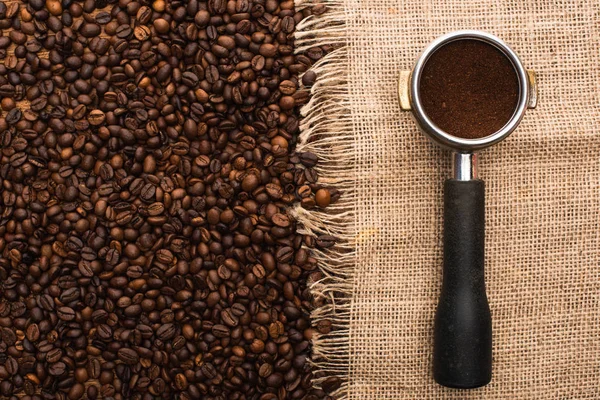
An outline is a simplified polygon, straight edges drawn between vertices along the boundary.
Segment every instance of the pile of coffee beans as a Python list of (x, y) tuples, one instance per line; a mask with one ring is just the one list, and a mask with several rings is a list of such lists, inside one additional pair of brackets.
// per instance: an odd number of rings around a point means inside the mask
[(320, 399), (340, 385), (338, 378), (325, 379), (322, 390), (313, 388), (311, 367), (307, 361), (313, 332), (328, 333), (332, 327), (326, 320), (311, 328), (309, 311), (320, 304), (311, 297), (306, 283), (323, 278), (309, 249), (331, 247), (335, 241), (331, 236), (307, 237), (296, 233), (296, 222), (287, 217), (285, 209), (299, 201), (305, 208), (326, 207), (340, 196), (336, 190), (319, 186), (314, 154), (293, 152), (298, 131), (298, 107), (306, 103), (315, 73), (298, 76), (331, 49), (316, 46), (304, 54), (294, 55), (293, 33), (297, 23), (310, 14), (325, 12), (324, 6), (296, 11), (292, 0), (139, 0), (27, 0), (0, 3), (0, 372), (0, 397), (8, 399)]

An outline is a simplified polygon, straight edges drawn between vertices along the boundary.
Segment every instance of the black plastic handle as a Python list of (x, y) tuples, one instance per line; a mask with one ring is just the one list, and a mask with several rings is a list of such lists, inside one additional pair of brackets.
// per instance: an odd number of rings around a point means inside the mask
[(448, 387), (469, 389), (483, 386), (490, 382), (492, 371), (492, 335), (491, 316), (485, 289), (484, 268), (485, 212), (485, 186), (482, 180), (461, 181), (450, 179), (445, 182), (444, 193), (444, 258), (442, 291), (435, 318), (433, 370), (435, 380), (440, 384)]

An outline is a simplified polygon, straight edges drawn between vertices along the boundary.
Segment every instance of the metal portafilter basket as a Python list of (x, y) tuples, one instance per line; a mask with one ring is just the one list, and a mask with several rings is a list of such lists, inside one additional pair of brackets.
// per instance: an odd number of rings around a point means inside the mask
[[(505, 139), (515, 130), (528, 108), (535, 108), (537, 101), (537, 91), (534, 71), (526, 70), (514, 51), (499, 38), (481, 31), (466, 30), (449, 33), (435, 40), (419, 57), (413, 70), (401, 72), (399, 86), (400, 103), (402, 110), (411, 111), (418, 126), (431, 140), (452, 152), (452, 164), (453, 176), (444, 183), (444, 252), (442, 289), (435, 318), (433, 368), (434, 378), (441, 385), (457, 388), (474, 388), (483, 386), (490, 382), (492, 374), (492, 321), (485, 288), (484, 266), (485, 210), (484, 182), (478, 177), (477, 152)], [(514, 68), (518, 81), (518, 100), (513, 115), (500, 130), (481, 138), (467, 139), (449, 134), (436, 125), (427, 114), (422, 102), (421, 81), (425, 66), (432, 55), (442, 47), (457, 40), (469, 40), (480, 41), (493, 46), (507, 58)]]

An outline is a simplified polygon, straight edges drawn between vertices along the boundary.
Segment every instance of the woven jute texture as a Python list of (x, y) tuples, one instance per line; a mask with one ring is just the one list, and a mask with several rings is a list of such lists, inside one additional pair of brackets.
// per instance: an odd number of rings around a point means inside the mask
[[(294, 211), (309, 233), (331, 233), (341, 238), (338, 247), (318, 254), (328, 278), (314, 285), (315, 294), (334, 302), (315, 311), (314, 320), (331, 320), (336, 329), (315, 339), (314, 360), (318, 369), (341, 376), (344, 383), (336, 393), (337, 398), (362, 400), (407, 399), (600, 399), (600, 64), (600, 5), (598, 1), (524, 0), (339, 0), (329, 3), (329, 12), (306, 20), (299, 26), (298, 42), (301, 49), (320, 44), (332, 44), (336, 49), (314, 67), (320, 77), (306, 108), (300, 149), (316, 152), (321, 158), (321, 181), (341, 189), (344, 197), (327, 212)], [(449, 155), (429, 142), (417, 129), (409, 115), (400, 111), (397, 99), (398, 71), (410, 69), (421, 51), (436, 37), (457, 29), (479, 29), (498, 35), (518, 53), (526, 66), (538, 71), (539, 109), (529, 111), (517, 131), (505, 141), (481, 154), (481, 174), (486, 183), (486, 277), (494, 331), (494, 368), (492, 384), (473, 391), (452, 390), (435, 385), (431, 375), (433, 320), (441, 283), (442, 246), (442, 185), (450, 173)], [(299, 8), (317, 2), (301, 0)]]

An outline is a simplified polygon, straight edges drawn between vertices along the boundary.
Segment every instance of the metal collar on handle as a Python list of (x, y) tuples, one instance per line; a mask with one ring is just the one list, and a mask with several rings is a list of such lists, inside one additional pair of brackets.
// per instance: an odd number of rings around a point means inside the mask
[(478, 157), (476, 153), (464, 153), (452, 152), (452, 175), (454, 179), (458, 180), (467, 181), (477, 179), (479, 178), (478, 173)]

